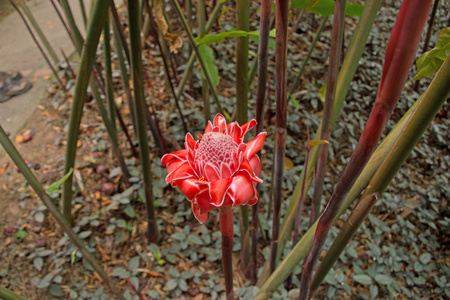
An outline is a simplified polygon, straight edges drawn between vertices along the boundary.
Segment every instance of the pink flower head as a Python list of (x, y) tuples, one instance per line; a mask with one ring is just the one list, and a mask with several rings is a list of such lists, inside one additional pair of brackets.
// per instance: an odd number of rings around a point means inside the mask
[(199, 135), (200, 140), (195, 141), (189, 132), (185, 138), (185, 149), (164, 155), (162, 159), (162, 165), (167, 167), (168, 174), (166, 178), (166, 183), (179, 188), (190, 202), (195, 216), (200, 223), (205, 223), (209, 211), (230, 205), (236, 206), (241, 205), (254, 205), (258, 199), (256, 185), (263, 181), (259, 178), (261, 171), (261, 164), (259, 158), (256, 154), (262, 147), (267, 133), (263, 132), (247, 143), (243, 143), (244, 135), (258, 123), (254, 119), (240, 127), (237, 122), (227, 124), (223, 115), (217, 114), (212, 125), (209, 120), (203, 136)]

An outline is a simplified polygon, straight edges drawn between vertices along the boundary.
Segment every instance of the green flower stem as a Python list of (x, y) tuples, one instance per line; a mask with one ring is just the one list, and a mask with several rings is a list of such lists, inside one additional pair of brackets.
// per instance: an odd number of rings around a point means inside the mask
[[(206, 19), (205, 12), (205, 1), (203, 0), (199, 0), (198, 2), (197, 11), (197, 15), (198, 29), (199, 37), (203, 37), (207, 32), (206, 33), (205, 20)], [(206, 80), (202, 75), (201, 83), (202, 91), (202, 96), (204, 104), (204, 110), (205, 124), (207, 124), (211, 117), (210, 108), (209, 92)], [(189, 20), (191, 22), (192, 22), (190, 18)], [(187, 3), (190, 1), (186, 1)]]
[(379, 197), (385, 190), (425, 131), (446, 100), (450, 95), (450, 86), (447, 81), (450, 77), (450, 58), (448, 57), (426, 91), (417, 104), (407, 122), (405, 128), (401, 132), (391, 150), (371, 180), (366, 191), (346, 222), (321, 263), (312, 282), (311, 289), (315, 290), (320, 284), (337, 259), (343, 251), (350, 240), (375, 204)]
[(233, 209), (231, 205), (219, 209), (219, 216), (220, 228), (222, 235), (222, 262), (224, 273), (225, 279), (226, 295), (227, 299), (234, 299), (233, 284), (233, 272), (232, 251), (234, 234), (233, 229)]
[(140, 157), (144, 183), (144, 188), (146, 209), (148, 226), (147, 235), (148, 242), (152, 243), (158, 241), (160, 236), (156, 219), (153, 197), (152, 186), (152, 180), (147, 131), (145, 123), (145, 112), (146, 108), (145, 101), (143, 79), (143, 73), (142, 56), (140, 36), (140, 26), (139, 22), (140, 18), (139, 0), (128, 1), (128, 15), (131, 55), (131, 65), (134, 94), (134, 104), (137, 127), (137, 131), (139, 142)]
[(296, 77), (292, 85), (290, 92), (290, 94), (293, 94), (296, 90), (300, 82), (300, 80), (311, 56), (313, 51), (315, 48), (318, 41), (319, 40), (322, 33), (328, 20), (329, 16), (325, 16), (322, 20), (322, 21), (319, 27), (316, 32), (315, 36), (308, 51), (308, 53), (301, 67), (299, 72)]
[(65, 217), (61, 214), (56, 206), (48, 196), (44, 189), (38, 180), (34, 175), (10, 140), (1, 126), (0, 127), (0, 143), (13, 161), (17, 166), (22, 174), (53, 216), (58, 224), (59, 224), (68, 235), (71, 240), (78, 248), (83, 255), (83, 257), (87, 260), (109, 288), (119, 299), (123, 299), (115, 284), (113, 284), (108, 276), (89, 251), (88, 251), (83, 242), (72, 229), (71, 225)]
[[(195, 53), (204, 73), (214, 100), (217, 106), (220, 113), (226, 117), (228, 122), (229, 117), (227, 118), (228, 115), (223, 109), (218, 98), (217, 93), (205, 63), (201, 55), (200, 54), (193, 35), (190, 29), (179, 4), (177, 0), (171, 0), (175, 8), (184, 28), (188, 35), (191, 46)], [(181, 88), (181, 83), (180, 86)]]
[[(67, 174), (74, 165), (80, 124), (83, 110), (83, 106), (87, 95), (87, 86), (91, 77), (92, 69), (95, 60), (97, 47), (100, 36), (105, 23), (108, 11), (109, 1), (97, 1), (92, 12), (92, 22), (90, 22), (87, 35), (81, 55), (80, 67), (75, 87), (75, 92), (72, 101), (71, 112), (69, 120), (68, 136), (67, 140), (64, 165), (64, 174)], [(71, 210), (72, 192), (72, 175), (63, 183), (63, 194), (62, 201), (63, 213), (70, 225), (72, 222)]]

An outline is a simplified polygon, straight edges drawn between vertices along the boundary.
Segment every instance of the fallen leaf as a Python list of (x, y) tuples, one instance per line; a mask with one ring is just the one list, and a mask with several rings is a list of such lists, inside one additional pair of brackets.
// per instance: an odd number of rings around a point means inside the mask
[(156, 21), (159, 28), (163, 34), (164, 38), (169, 42), (170, 46), (170, 51), (176, 53), (177, 53), (179, 48), (181, 48), (183, 43), (181, 38), (180, 36), (176, 34), (172, 34), (168, 32), (168, 25), (164, 16), (162, 2), (161, 4), (161, 0), (153, 0), (153, 5), (155, 13)]

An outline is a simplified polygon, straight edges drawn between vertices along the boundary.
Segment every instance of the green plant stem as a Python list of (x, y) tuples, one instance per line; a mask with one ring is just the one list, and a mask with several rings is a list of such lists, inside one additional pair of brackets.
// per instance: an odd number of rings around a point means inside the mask
[[(75, 92), (72, 100), (71, 113), (69, 119), (68, 135), (67, 140), (64, 164), (64, 173), (67, 174), (74, 166), (79, 130), (85, 99), (87, 95), (87, 86), (91, 77), (92, 69), (95, 59), (99, 38), (105, 23), (108, 10), (109, 1), (97, 1), (92, 13), (93, 19), (89, 26), (87, 35), (81, 56), (80, 66), (75, 87)], [(63, 213), (70, 225), (72, 222), (71, 210), (72, 192), (72, 175), (63, 183), (63, 188), (62, 203)]]
[(51, 63), (44, 51), (27, 22), (25, 18), (22, 13), (14, 2), (13, 0), (9, 0), (10, 2), (19, 14), (23, 21), (33, 40), (43, 56), (48, 65), (52, 71), (55, 77), (58, 81), (63, 91), (66, 91), (65, 85), (62, 82), (58, 74)]
[(431, 4), (431, 0), (405, 0), (401, 6), (387, 45), (383, 70), (377, 95), (373, 108), (356, 147), (338, 182), (324, 211), (318, 220), (318, 224), (311, 250), (304, 263), (300, 287), (300, 299), (307, 299), (313, 271), (319, 257), (332, 223), (348, 193), (371, 156), (376, 146), (390, 116), (399, 98), (415, 56), (420, 39), (423, 27), (426, 21)]
[[(419, 102), (417, 101), (402, 118), (377, 149), (372, 156), (370, 160), (353, 186), (333, 222), (333, 225), (359, 196), (369, 183), (373, 176), (392, 148), (406, 124), (413, 111)], [(262, 283), (259, 294), (268, 296), (268, 293), (275, 291), (278, 287), (289, 275), (294, 269), (305, 257), (310, 249), (318, 221), (316, 221), (307, 231), (289, 254), (280, 264), (273, 274)], [(316, 148), (314, 147), (311, 152)]]
[(75, 47), (76, 47), (75, 42), (73, 38), (69, 28), (68, 28), (67, 24), (61, 14), (59, 10), (54, 2), (54, 0), (50, 0), (51, 3), (54, 8), (54, 9), (58, 16), (66, 31), (74, 46)]
[(150, 31), (152, 35), (160, 50), (161, 55), (165, 71), (166, 81), (169, 88), (173, 97), (178, 110), (183, 127), (186, 135), (188, 132), (187, 127), (177, 95), (175, 91), (170, 73), (169, 63), (168, 62), (170, 58), (169, 53), (166, 42), (160, 30), (156, 31), (157, 25), (153, 20), (152, 11), (151, 6), (146, 4), (150, 21)]
[[(105, 68), (106, 86), (105, 93), (108, 105), (109, 119), (107, 115), (103, 115), (103, 121), (107, 129), (112, 142), (112, 150), (118, 161), (122, 171), (124, 178), (127, 182), (130, 175), (119, 145), (117, 136), (116, 121), (116, 111), (120, 120), (120, 115), (116, 106), (114, 99), (114, 90), (112, 77), (111, 56), (110, 33), (110, 24), (108, 14), (106, 19), (103, 34), (103, 51)], [(126, 135), (129, 136), (127, 131), (126, 126), (122, 126), (125, 130)], [(132, 143), (130, 141), (130, 146)]]
[[(341, 47), (343, 39), (346, 0), (339, 0), (335, 2), (332, 35), (330, 49), (326, 91), (324, 107), (322, 121), (322, 125), (320, 133), (320, 139), (329, 141), (331, 134), (331, 120), (334, 103), (336, 86), (336, 79), (339, 71), (339, 67), (341, 60)], [(320, 144), (319, 155), (316, 170), (316, 174), (314, 184), (314, 192), (311, 205), (310, 227), (318, 217), (320, 212), (320, 206), (323, 190), (323, 184), (328, 154), (329, 143)], [(302, 292), (301, 288), (300, 295)]]
[(227, 299), (234, 299), (233, 286), (233, 272), (232, 251), (234, 234), (233, 229), (233, 209), (231, 205), (219, 209), (219, 214), (220, 228), (222, 235), (222, 262), (224, 273), (225, 280), (226, 294)]
[[(360, 59), (364, 50), (366, 42), (368, 37), (376, 15), (381, 5), (382, 0), (366, 0), (362, 14), (352, 37), (343, 63), (338, 77), (336, 90), (335, 101), (332, 120), (332, 129), (335, 124), (340, 111), (342, 107), (358, 65)], [(279, 239), (278, 254), (277, 260), (278, 260), (285, 245), (290, 237), (294, 224), (299, 203), (298, 199), (301, 192), (302, 183), (300, 179), (296, 185), (281, 226)], [(318, 146), (311, 149), (308, 164), (307, 182), (305, 191), (308, 190), (313, 177), (313, 171), (317, 162), (318, 152)], [(258, 280), (258, 286), (261, 286), (270, 274), (269, 271), (269, 261), (267, 261), (261, 274)], [(303, 174), (299, 176), (302, 178)]]
[(81, 54), (83, 45), (82, 46), (82, 41), (83, 39), (79, 30), (78, 29), (74, 18), (69, 4), (67, 0), (61, 0), (60, 2), (63, 8), (64, 13), (66, 17), (66, 20), (69, 24), (70, 29), (72, 38), (74, 40), (75, 44), (75, 48), (76, 48), (78, 53)]
[(0, 286), (0, 298), (6, 300), (25, 300), (27, 299), (23, 297), (4, 287)]
[(329, 16), (324, 16), (321, 23), (315, 34), (315, 36), (312, 42), (308, 51), (308, 53), (301, 67), (299, 72), (296, 77), (291, 87), (290, 94), (293, 94), (296, 90), (300, 82), (300, 80), (307, 65), (314, 49), (315, 49), (317, 43), (325, 27), (328, 20)]
[(278, 240), (280, 225), (280, 219), (282, 196), (282, 186), (286, 143), (287, 125), (287, 36), (288, 13), (289, 5), (289, 1), (285, 0), (276, 0), (275, 4), (276, 26), (276, 90), (276, 135), (275, 158), (273, 198), (273, 215), (272, 236), (270, 248), (270, 272), (275, 271), (278, 245)]
[[(198, 2), (197, 11), (197, 15), (198, 29), (199, 37), (203, 37), (206, 33), (205, 22), (206, 17), (205, 14), (205, 1), (203, 0), (199, 0)], [(202, 91), (202, 96), (204, 104), (204, 110), (205, 124), (207, 124), (211, 117), (210, 109), (209, 92), (206, 80), (202, 75), (201, 83)], [(191, 22), (191, 19), (188, 20)], [(191, 52), (193, 51), (190, 48)], [(189, 3), (189, 1), (185, 2)]]
[(142, 56), (140, 38), (140, 27), (139, 22), (140, 18), (139, 1), (137, 0), (128, 1), (128, 15), (131, 55), (131, 64), (134, 93), (134, 101), (135, 113), (137, 124), (137, 132), (139, 139), (139, 146), (141, 163), (144, 182), (144, 188), (148, 227), (147, 234), (148, 242), (153, 243), (159, 241), (159, 232), (155, 214), (155, 210), (153, 201), (151, 168), (149, 156), (149, 152), (147, 132), (145, 124), (145, 101), (143, 79), (143, 73)]
[(205, 63), (202, 57), (199, 52), (193, 35), (190, 29), (186, 20), (179, 4), (177, 0), (171, 0), (175, 8), (184, 28), (188, 35), (191, 46), (195, 53), (205, 75), (211, 93), (215, 102), (218, 107), (219, 112), (227, 118), (228, 115), (223, 109), (218, 98), (217, 93)]
[[(422, 50), (422, 54), (426, 52), (429, 46), (429, 42), (433, 31), (433, 27), (437, 10), (439, 5), (440, 0), (435, 0), (433, 6), (431, 15), (429, 20), (428, 25), (426, 36), (423, 46)], [(420, 83), (420, 79), (416, 81), (414, 87), (414, 91), (418, 91)]]
[(84, 2), (83, 0), (79, 0), (80, 9), (83, 21), (85, 28), (87, 28), (87, 23), (88, 19), (87, 21), (86, 11), (85, 7)]
[(33, 27), (40, 38), (43, 44), (52, 58), (55, 65), (59, 62), (59, 58), (57, 57), (56, 53), (46, 37), (44, 33), (34, 17), (24, 0), (19, 0), (19, 4)]
[[(195, 52), (192, 52), (187, 63), (181, 79), (178, 85), (177, 92), (177, 97), (180, 98), (183, 92), (185, 86), (189, 78), (192, 71), (196, 56)], [(221, 0), (216, 3), (216, 4), (205, 26), (205, 31), (206, 33), (210, 31), (215, 21), (219, 15), (225, 2), (225, 0)]]
[(56, 206), (48, 196), (46, 192), (38, 180), (34, 175), (10, 140), (1, 126), (0, 127), (0, 143), (33, 189), (45, 205), (56, 221), (64, 230), (72, 241), (78, 248), (83, 255), (83, 257), (87, 260), (109, 288), (119, 299), (124, 299), (117, 289), (116, 285), (113, 284), (108, 276), (85, 246), (83, 242), (72, 229), (72, 228), (66, 217), (61, 214)]
[(444, 103), (450, 95), (450, 86), (447, 79), (450, 78), (450, 59), (448, 56), (437, 74), (411, 114), (391, 150), (371, 180), (366, 191), (346, 222), (321, 263), (311, 284), (311, 289), (315, 290), (320, 284), (359, 227), (375, 204), (379, 197), (385, 190), (411, 152), (414, 147)]

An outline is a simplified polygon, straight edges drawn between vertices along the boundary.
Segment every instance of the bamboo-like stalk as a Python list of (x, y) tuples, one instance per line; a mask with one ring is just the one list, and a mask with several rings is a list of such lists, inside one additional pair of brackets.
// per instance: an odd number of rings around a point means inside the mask
[(137, 132), (139, 139), (139, 144), (140, 156), (144, 183), (145, 200), (148, 226), (147, 235), (148, 242), (152, 243), (158, 241), (160, 236), (158, 228), (153, 200), (151, 166), (150, 162), (147, 132), (145, 124), (145, 101), (143, 79), (143, 69), (140, 36), (140, 27), (139, 22), (140, 18), (139, 1), (137, 0), (128, 1), (128, 14), (131, 63), (133, 85), (135, 113), (137, 125)]
[(273, 200), (273, 215), (272, 236), (270, 248), (270, 270), (271, 274), (275, 270), (278, 245), (278, 240), (280, 225), (280, 217), (282, 197), (282, 188), (287, 128), (287, 80), (286, 76), (287, 72), (287, 31), (288, 17), (289, 1), (285, 0), (276, 0), (275, 4), (276, 26), (276, 90), (276, 137), (275, 160), (274, 177)]
[[(14, 2), (13, 0), (9, 0), (10, 2), (19, 14), (31, 36), (36, 45), (40, 51), (51, 70), (61, 87), (63, 91), (66, 91), (65, 85), (62, 82), (58, 74), (54, 68), (40, 44), (30, 27), (26, 19), (20, 10)], [(33, 18), (34, 22), (36, 21)], [(31, 21), (30, 17), (29, 18)]]
[(21, 7), (24, 13), (27, 17), (32, 26), (35, 30), (44, 46), (47, 50), (51, 57), (52, 57), (54, 64), (56, 64), (60, 61), (56, 53), (46, 37), (44, 33), (34, 17), (31, 11), (28, 6), (25, 2), (24, 0), (19, 0), (19, 4)]
[[(309, 128), (308, 126), (307, 139), (307, 146), (305, 159), (304, 166), (304, 170), (302, 180), (302, 187), (301, 192), (299, 198), (299, 203), (297, 211), (297, 214), (294, 226), (293, 233), (293, 238), (292, 247), (293, 249), (298, 242), (299, 238), (299, 230), (300, 224), (302, 217), (303, 206), (304, 200), (306, 182), (306, 178), (308, 163), (309, 154), (311, 149), (310, 142)], [(292, 289), (292, 279), (294, 274), (292, 272), (286, 280), (285, 286), (288, 290)]]
[[(198, 29), (199, 37), (203, 37), (206, 33), (205, 22), (206, 17), (205, 14), (205, 1), (203, 0), (199, 0), (198, 3), (197, 9), (197, 13)], [(210, 109), (209, 92), (207, 84), (206, 79), (202, 77), (201, 82), (202, 92), (202, 96), (204, 104), (204, 110), (205, 124), (207, 124), (210, 119), (211, 116)], [(187, 0), (186, 2), (188, 3), (191, 1)], [(192, 49), (190, 49), (191, 51), (192, 53)]]
[(67, 24), (61, 14), (59, 10), (54, 2), (54, 0), (50, 0), (51, 3), (60, 20), (64, 27), (66, 31), (74, 46), (75, 47), (76, 47), (75, 42), (73, 38), (69, 28), (68, 28)]
[(78, 53), (81, 55), (83, 44), (82, 46), (82, 41), (83, 39), (79, 30), (78, 29), (69, 4), (67, 0), (60, 0), (60, 4), (62, 5), (64, 13), (66, 17), (66, 20), (69, 24), (71, 35), (75, 43), (75, 49), (76, 47)]
[[(362, 14), (350, 42), (348, 49), (338, 77), (332, 121), (332, 129), (335, 124), (340, 111), (342, 107), (358, 65), (359, 60), (361, 57), (368, 37), (377, 12), (381, 6), (382, 0), (368, 0), (365, 4)], [(299, 180), (296, 185), (281, 226), (278, 244), (279, 249), (284, 249), (286, 243), (291, 235), (294, 224), (299, 203), (298, 199), (301, 192), (301, 180)], [(305, 190), (309, 190), (310, 182), (312, 181), (313, 171), (317, 161), (318, 153), (318, 147), (312, 148), (309, 156), (308, 165), (307, 183)], [(267, 261), (261, 274), (258, 280), (258, 286), (261, 286), (270, 274), (269, 271), (269, 262)], [(278, 254), (277, 261), (280, 255)], [(299, 176), (302, 178), (303, 174)]]
[[(335, 2), (332, 34), (329, 58), (329, 62), (325, 100), (322, 121), (322, 125), (320, 133), (320, 139), (329, 141), (331, 134), (331, 124), (332, 112), (334, 104), (336, 85), (336, 79), (339, 71), (339, 67), (341, 60), (341, 45), (343, 40), (346, 0), (339, 0)], [(319, 216), (320, 206), (323, 190), (323, 183), (325, 175), (325, 171), (328, 155), (329, 142), (319, 145), (319, 155), (316, 170), (316, 174), (314, 184), (314, 192), (311, 205), (310, 227)]]
[(56, 221), (64, 230), (68, 235), (71, 240), (78, 248), (83, 255), (83, 256), (91, 265), (95, 271), (114, 294), (120, 299), (124, 299), (121, 294), (100, 265), (95, 259), (86, 247), (83, 242), (72, 229), (71, 225), (65, 217), (61, 214), (56, 206), (48, 196), (46, 192), (38, 180), (27, 165), (22, 157), (6, 134), (2, 127), (0, 125), (0, 143), (33, 189), (45, 205)]
[(301, 67), (299, 72), (296, 77), (291, 87), (290, 94), (293, 94), (296, 90), (300, 82), (300, 80), (307, 65), (314, 49), (325, 27), (328, 20), (329, 16), (325, 16), (322, 20), (322, 21), (320, 25), (315, 34), (315, 36), (308, 51), (308, 53)]
[(1, 299), (10, 300), (25, 300), (27, 299), (23, 297), (4, 287), (0, 286), (0, 297)]
[[(186, 85), (187, 81), (189, 78), (192, 71), (196, 56), (195, 52), (192, 52), (187, 63), (181, 79), (178, 85), (177, 92), (177, 97), (180, 98), (184, 90), (184, 86)], [(205, 27), (205, 31), (206, 33), (210, 31), (215, 21), (219, 15), (225, 2), (225, 0), (221, 0), (219, 1), (218, 1), (210, 15), (210, 17), (206, 23)]]
[[(423, 46), (422, 50), (422, 54), (426, 52), (429, 46), (429, 42), (433, 31), (433, 27), (437, 10), (439, 5), (440, 0), (435, 0), (433, 6), (431, 15), (429, 20), (428, 25), (426, 36)], [(414, 86), (414, 91), (418, 91), (420, 83), (420, 79), (417, 79)]]
[[(339, 212), (333, 221), (333, 224), (340, 218), (366, 187), (381, 164), (385, 159), (403, 130), (408, 120), (418, 103), (418, 100), (408, 111), (384, 140), (373, 154), (370, 160), (357, 180), (350, 191)], [(267, 297), (269, 293), (275, 291), (278, 287), (289, 275), (300, 262), (304, 259), (311, 247), (314, 235), (318, 222), (317, 220), (308, 230), (289, 254), (280, 264), (271, 276), (261, 284), (260, 294), (262, 299), (266, 299), (264, 295)]]
[[(91, 75), (96, 53), (98, 43), (103, 27), (105, 23), (108, 10), (109, 1), (97, 1), (92, 14), (93, 20), (89, 25), (88, 31), (81, 57), (80, 66), (75, 87), (75, 92), (72, 101), (71, 112), (69, 120), (68, 136), (67, 140), (64, 164), (64, 173), (67, 174), (74, 166), (79, 130), (83, 109), (84, 102), (87, 95), (87, 87)], [(62, 202), (63, 214), (70, 225), (72, 222), (71, 210), (72, 192), (72, 175), (63, 183), (63, 189)]]
[(315, 275), (310, 288), (314, 290), (318, 287), (328, 272), (347, 245), (349, 241), (372, 209), (379, 197), (385, 190), (425, 131), (446, 100), (450, 95), (450, 86), (447, 79), (450, 78), (450, 58), (448, 57), (440, 69), (422, 97), (418, 100), (418, 104), (414, 109), (405, 126), (386, 158), (378, 169), (370, 182), (366, 191), (339, 233), (319, 267)]
[(149, 17), (150, 30), (150, 34), (152, 35), (160, 50), (161, 56), (163, 62), (166, 78), (167, 83), (178, 110), (183, 127), (186, 135), (188, 132), (187, 126), (186, 124), (179, 101), (179, 99), (176, 94), (173, 84), (169, 66), (169, 54), (166, 43), (162, 35), (161, 31), (157, 30), (157, 25), (153, 19), (153, 14), (150, 5), (146, 5)]
[(376, 100), (360, 139), (332, 194), (327, 206), (319, 219), (312, 248), (304, 264), (302, 273), (300, 299), (308, 299), (312, 274), (332, 223), (348, 193), (366, 164), (374, 150), (389, 118), (399, 98), (414, 58), (425, 22), (432, 4), (431, 0), (405, 0), (402, 4), (387, 45), (384, 65)]
[[(255, 130), (255, 136), (262, 132), (264, 119), (266, 87), (267, 87), (267, 73), (269, 41), (271, 8), (271, 0), (262, 0), (261, 3), (260, 28), (258, 51), (258, 59), (253, 63), (258, 65), (258, 77), (256, 101), (256, 111), (255, 115), (257, 123)], [(251, 238), (251, 265), (250, 275), (252, 285), (256, 284), (257, 278), (258, 233), (258, 219), (259, 201), (254, 205), (252, 207), (252, 217), (250, 234)], [(260, 151), (257, 155), (261, 155)]]
[(87, 21), (86, 11), (85, 7), (84, 2), (83, 0), (79, 0), (79, 4), (82, 17), (85, 28), (87, 28), (87, 24), (88, 20)]
[(227, 206), (219, 209), (219, 214), (220, 228), (222, 235), (222, 263), (224, 272), (226, 293), (226, 300), (234, 300), (233, 283), (233, 272), (232, 251), (234, 235), (233, 226), (233, 210), (232, 206)]
[(217, 93), (205, 63), (202, 57), (199, 52), (193, 35), (190, 29), (186, 20), (179, 4), (177, 0), (171, 0), (182, 23), (184, 30), (187, 32), (191, 46), (195, 53), (204, 73), (211, 93), (220, 113), (225, 116), (225, 118), (230, 119), (227, 118), (228, 114), (223, 109), (218, 98)]
[[(122, 121), (121, 124), (128, 138), (129, 138), (128, 130), (124, 124), (122, 124), (123, 120), (121, 120), (120, 115), (116, 106), (114, 99), (114, 89), (112, 77), (111, 55), (110, 34), (110, 26), (109, 17), (108, 14), (106, 19), (103, 34), (103, 51), (105, 68), (106, 86), (106, 97), (108, 105), (109, 121), (109, 126), (106, 126), (107, 129), (112, 141), (112, 149), (119, 162), (124, 178), (127, 182), (130, 176), (125, 160), (123, 156), (118, 142), (116, 124), (116, 111), (120, 120)], [(130, 146), (132, 143), (130, 140)]]

